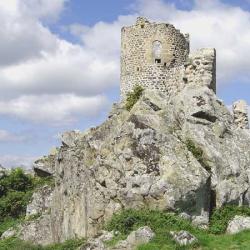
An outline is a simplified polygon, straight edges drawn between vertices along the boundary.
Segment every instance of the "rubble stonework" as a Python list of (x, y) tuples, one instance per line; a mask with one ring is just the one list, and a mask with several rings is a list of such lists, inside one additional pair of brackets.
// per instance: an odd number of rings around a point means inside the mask
[(249, 127), (248, 112), (247, 103), (243, 100), (239, 100), (233, 104), (233, 109), (234, 119), (235, 125), (236, 123), (238, 127), (244, 129), (248, 129)]
[(215, 69), (216, 54), (214, 49), (206, 49), (200, 50), (193, 55), (189, 55), (189, 35), (184, 35), (171, 24), (159, 23), (151, 23), (145, 18), (139, 17), (135, 25), (122, 28), (121, 61), (121, 95), (122, 99), (132, 90), (134, 86), (138, 84), (146, 88), (159, 90), (170, 96), (177, 93), (188, 83), (205, 84), (216, 92)]

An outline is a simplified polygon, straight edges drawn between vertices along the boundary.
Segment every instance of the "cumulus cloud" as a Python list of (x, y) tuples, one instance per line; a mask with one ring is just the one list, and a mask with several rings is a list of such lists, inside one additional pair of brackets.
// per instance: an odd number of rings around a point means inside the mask
[(0, 155), (0, 164), (4, 167), (9, 168), (16, 167), (20, 167), (31, 168), (34, 161), (40, 157), (33, 156), (29, 156), (11, 155)]
[[(86, 116), (90, 116), (90, 110), (92, 110), (91, 114), (95, 115), (106, 108), (107, 100), (103, 95), (104, 91), (113, 86), (117, 86), (119, 79), (119, 65), (117, 57), (111, 57), (107, 61), (104, 56), (100, 56), (101, 50), (97, 51), (85, 45), (81, 45), (73, 44), (59, 37), (51, 32), (47, 26), (45, 26), (41, 20), (49, 18), (55, 20), (60, 14), (68, 0), (57, 0), (53, 1), (43, 0), (12, 0), (0, 2), (0, 20), (1, 24), (0, 31), (1, 36), (0, 45), (0, 91), (1, 109), (0, 114), (14, 116), (22, 119), (57, 124), (63, 124), (76, 121), (77, 115)], [(44, 103), (43, 107), (38, 105), (38, 101)], [(54, 111), (50, 110), (54, 107)]]
[(19, 0), (17, 4), (23, 14), (27, 17), (32, 17), (36, 19), (39, 18), (46, 18), (47, 21), (49, 19), (55, 21), (63, 10), (65, 5), (65, 3), (69, 2), (69, 0), (55, 0), (51, 1), (45, 0)]
[(22, 142), (26, 140), (27, 139), (25, 135), (20, 135), (10, 132), (9, 131), (0, 129), (0, 142)]
[(18, 98), (5, 101), (0, 101), (0, 115), (7, 115), (20, 118), (25, 120), (29, 120), (35, 122), (43, 123), (43, 122), (54, 125), (63, 125), (74, 122), (81, 115), (95, 117), (101, 110), (105, 109), (107, 102), (106, 98), (103, 96), (83, 97), (72, 94), (64, 94), (60, 95), (43, 95), (35, 96), (31, 95), (18, 97)]

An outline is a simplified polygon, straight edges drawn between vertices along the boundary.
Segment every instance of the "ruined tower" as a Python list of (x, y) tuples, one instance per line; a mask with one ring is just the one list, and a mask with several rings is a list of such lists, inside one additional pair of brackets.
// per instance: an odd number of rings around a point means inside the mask
[[(135, 85), (140, 85), (145, 88), (157, 89), (169, 95), (177, 92), (189, 81), (200, 81), (200, 77), (205, 75), (207, 84), (215, 91), (215, 49), (209, 49), (202, 51), (190, 57), (189, 52), (189, 35), (184, 35), (171, 24), (161, 23), (151, 23), (146, 18), (138, 17), (135, 25), (128, 27), (123, 27), (121, 33), (121, 98), (126, 97), (127, 93), (131, 91)], [(194, 60), (202, 65), (190, 66), (190, 61)], [(204, 68), (205, 64), (201, 64), (203, 60), (206, 60), (206, 67), (209, 72), (204, 74)], [(198, 69), (202, 68), (201, 75)]]

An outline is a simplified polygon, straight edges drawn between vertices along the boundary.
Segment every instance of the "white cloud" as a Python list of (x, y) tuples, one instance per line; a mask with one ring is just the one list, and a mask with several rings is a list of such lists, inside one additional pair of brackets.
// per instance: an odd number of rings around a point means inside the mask
[(0, 129), (0, 142), (21, 142), (26, 140), (27, 138), (23, 135), (19, 135), (14, 133), (8, 132), (10, 131)]
[(102, 96), (84, 97), (77, 96), (73, 94), (64, 94), (60, 95), (55, 95), (23, 96), (13, 99), (6, 101), (0, 101), (0, 115), (8, 115), (26, 120), (29, 120), (35, 122), (45, 122), (49, 124), (56, 125), (64, 125), (70, 123), (75, 122), (80, 115), (85, 116), (91, 116), (93, 117), (97, 115), (104, 109), (107, 107), (107, 102), (106, 98)]
[(65, 4), (70, 0), (55, 0), (51, 1), (45, 0), (18, 0), (18, 6), (22, 12), (26, 17), (41, 18), (46, 18), (47, 21), (48, 19), (55, 20), (59, 17), (60, 13), (63, 11)]
[(8, 168), (17, 167), (22, 167), (31, 168), (34, 161), (40, 157), (34, 156), (30, 156), (12, 155), (0, 155), (0, 164), (4, 167)]

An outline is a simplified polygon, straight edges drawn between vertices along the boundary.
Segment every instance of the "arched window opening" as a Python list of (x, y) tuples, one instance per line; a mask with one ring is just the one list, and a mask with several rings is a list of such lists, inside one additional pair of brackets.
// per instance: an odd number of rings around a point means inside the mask
[(160, 41), (154, 41), (153, 44), (153, 56), (155, 63), (161, 63), (161, 57), (162, 49), (162, 45)]

